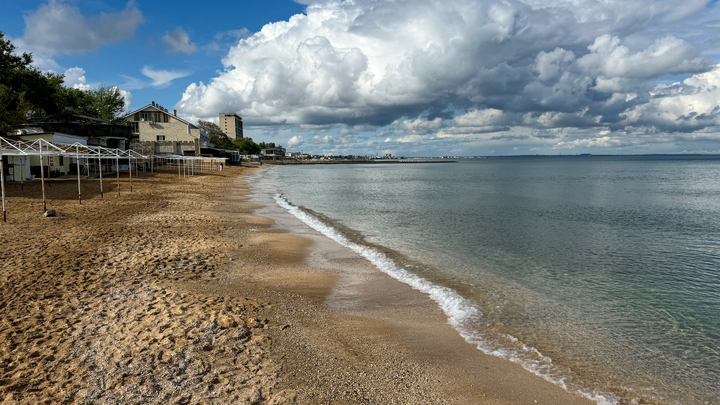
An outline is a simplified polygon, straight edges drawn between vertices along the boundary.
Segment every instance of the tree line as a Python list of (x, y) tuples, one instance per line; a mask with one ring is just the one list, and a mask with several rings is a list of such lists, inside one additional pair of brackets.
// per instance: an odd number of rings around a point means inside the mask
[(5, 38), (4, 33), (0, 31), (0, 135), (7, 133), (29, 119), (63, 112), (67, 108), (71, 108), (74, 113), (110, 121), (120, 122), (119, 114), (125, 109), (125, 100), (119, 88), (102, 86), (91, 90), (64, 87), (64, 75), (49, 72), (43, 73), (32, 65), (32, 55), (27, 53), (17, 55), (13, 44)]
[(210, 141), (215, 147), (223, 149), (234, 149), (239, 151), (243, 154), (249, 155), (256, 154), (260, 154), (262, 149), (269, 149), (279, 147), (272, 143), (264, 143), (266, 142), (255, 143), (251, 138), (245, 137), (232, 140), (225, 134), (217, 124), (208, 121), (198, 120), (198, 128), (205, 131), (210, 136)]
[[(31, 54), (25, 53), (18, 56), (15, 52), (16, 47), (0, 32), (0, 137), (33, 118), (60, 113), (68, 108), (72, 109), (73, 113), (119, 123), (125, 122), (119, 115), (125, 110), (125, 100), (118, 87), (101, 86), (96, 89), (87, 90), (65, 87), (64, 82), (64, 75), (50, 72), (44, 73), (32, 65), (33, 59)], [(208, 133), (212, 144), (219, 148), (237, 150), (244, 154), (259, 154), (262, 149), (276, 148), (275, 143), (256, 143), (250, 138), (229, 139), (216, 123), (199, 120), (198, 127)]]

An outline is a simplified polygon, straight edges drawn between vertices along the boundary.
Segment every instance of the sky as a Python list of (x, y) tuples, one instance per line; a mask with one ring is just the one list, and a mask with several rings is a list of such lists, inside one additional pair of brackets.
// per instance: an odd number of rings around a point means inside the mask
[(31, 52), (39, 69), (64, 74), (67, 87), (116, 86), (124, 93), (130, 112), (154, 101), (194, 123), (201, 119), (217, 122), (219, 113), (236, 113), (244, 119), (245, 134), (257, 142), (274, 142), (294, 151), (325, 155), (463, 156), (674, 153), (720, 153), (720, 6), (717, 0), (379, 0), (328, 1), (324, 0), (206, 1), (22, 0), (0, 0), (0, 30), (22, 52)]

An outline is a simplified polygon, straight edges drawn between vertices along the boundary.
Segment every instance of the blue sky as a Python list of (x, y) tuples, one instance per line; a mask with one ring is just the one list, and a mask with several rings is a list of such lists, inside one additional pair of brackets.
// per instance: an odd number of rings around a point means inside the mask
[[(54, 9), (70, 10), (89, 20), (103, 13), (115, 16), (130, 7), (138, 10), (140, 18), (134, 23), (130, 38), (119, 37), (105, 44), (99, 44), (92, 50), (72, 49), (49, 56), (50, 62), (39, 56), (44, 52), (29, 45), (27, 50), (33, 52), (41, 69), (63, 73), (68, 69), (78, 67), (84, 70), (85, 82), (91, 86), (102, 85), (117, 86), (132, 93), (133, 97), (131, 107), (137, 108), (155, 101), (171, 110), (189, 83), (200, 81), (206, 81), (223, 68), (221, 60), (238, 39), (262, 28), (266, 23), (286, 19), (295, 14), (302, 12), (305, 6), (289, 0), (260, 2), (212, 1), (205, 7), (198, 7), (197, 3), (183, 0), (140, 2), (83, 0), (54, 2), (35, 0), (12, 1), (0, 0), (3, 12), (0, 18), (0, 30), (18, 46), (16, 39), (22, 38), (26, 31), (33, 31), (33, 26), (26, 26), (26, 19), (37, 14), (52, 4)], [(179, 30), (188, 34), (190, 47), (185, 51), (179, 51), (169, 47), (162, 37)], [(50, 28), (59, 38), (66, 34), (66, 28), (60, 23)], [(156, 81), (142, 73), (145, 68), (146, 73), (152, 71), (177, 73), (168, 75), (157, 74)], [(183, 76), (163, 84), (165, 79), (178, 75)], [(128, 18), (121, 15), (116, 18)]]
[(65, 74), (67, 86), (90, 88), (103, 84), (120, 88), (133, 110), (154, 101), (192, 121), (217, 119), (219, 112), (235, 112), (243, 117), (247, 135), (258, 141), (275, 142), (293, 150), (322, 154), (391, 154), (405, 156), (608, 153), (720, 153), (720, 12), (716, 1), (684, 0), (436, 0), (270, 1), (211, 1), (204, 3), (182, 1), (1, 0), (0, 30), (22, 51), (32, 52), (38, 68)]

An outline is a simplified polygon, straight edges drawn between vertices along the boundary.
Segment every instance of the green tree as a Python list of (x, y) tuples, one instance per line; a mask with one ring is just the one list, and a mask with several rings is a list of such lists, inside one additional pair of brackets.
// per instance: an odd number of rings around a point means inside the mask
[(91, 114), (87, 114), (108, 121), (118, 121), (120, 113), (122, 113), (125, 107), (125, 100), (120, 90), (116, 87), (105, 86), (101, 86), (96, 89), (87, 92), (87, 96), (89, 100), (89, 105)]
[(31, 110), (32, 106), (24, 100), (24, 93), (13, 92), (10, 88), (0, 83), (0, 136), (5, 136), (3, 135), (12, 130), (19, 124), (23, 123), (26, 119), (27, 112)]
[(260, 142), (258, 145), (260, 149), (269, 149), (276, 148), (276, 146), (274, 142), (267, 143), (263, 142)]
[(217, 148), (226, 149), (237, 149), (236, 147), (218, 125), (208, 121), (198, 120), (198, 128), (205, 131), (209, 135), (211, 143)]
[(36, 68), (32, 66), (32, 55), (27, 53), (20, 55), (15, 55), (15, 47), (0, 31), (0, 108), (0, 129), (3, 133), (23, 122), (30, 116), (38, 116), (58, 112), (61, 107), (59, 102), (63, 91), (63, 76), (52, 73), (43, 74)]
[(252, 138), (245, 137), (243, 138), (237, 138), (232, 142), (235, 146), (235, 148), (239, 150), (242, 154), (260, 154), (260, 147), (254, 142), (253, 142)]
[(94, 110), (92, 106), (92, 101), (89, 96), (89, 92), (79, 89), (65, 87), (60, 97), (60, 104), (66, 107), (71, 107), (74, 113), (89, 116), (95, 116)]
[(32, 65), (32, 55), (27, 53), (20, 55), (15, 54), (15, 47), (0, 31), (0, 134), (4, 134), (30, 118), (61, 112), (66, 107), (71, 107), (75, 113), (118, 122), (118, 117), (125, 107), (125, 100), (118, 88), (102, 86), (97, 89), (87, 91), (64, 87), (64, 76), (53, 73), (42, 73)]
[(125, 105), (125, 100), (121, 92), (117, 87), (105, 86), (101, 86), (98, 88), (87, 91), (73, 88), (66, 88), (64, 87), (59, 98), (59, 103), (65, 107), (71, 107), (74, 113), (91, 117), (98, 118), (109, 121), (120, 122), (119, 116), (124, 111)]

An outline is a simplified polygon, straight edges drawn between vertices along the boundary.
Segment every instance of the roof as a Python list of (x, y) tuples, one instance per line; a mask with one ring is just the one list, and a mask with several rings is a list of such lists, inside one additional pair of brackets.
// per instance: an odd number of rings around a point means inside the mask
[(240, 119), (241, 120), (242, 120), (242, 116), (241, 118), (237, 113), (220, 113), (220, 115), (229, 116), (234, 116)]
[(54, 114), (41, 117), (33, 118), (28, 119), (26, 126), (35, 126), (39, 124), (55, 124), (59, 123), (70, 124), (93, 125), (118, 125), (111, 122), (97, 118), (71, 113), (61, 113), (57, 114)]
[(192, 123), (176, 115), (170, 114), (166, 109), (160, 108), (157, 105), (149, 104), (145, 106), (130, 112), (129, 112), (121, 117), (125, 118), (133, 115), (136, 113), (147, 110), (151, 110), (159, 112), (162, 112), (167, 114), (174, 119), (176, 119), (185, 124), (195, 127), (195, 124)]
[[(41, 117), (28, 119), (26, 124), (21, 125), (22, 128), (32, 128), (39, 127), (43, 132), (53, 133), (57, 132), (67, 134), (84, 136), (89, 137), (114, 137), (130, 139), (131, 137), (130, 127), (124, 124), (115, 123), (97, 118), (76, 114), (69, 112), (54, 114)], [(38, 132), (36, 131), (25, 131), (27, 132)]]

